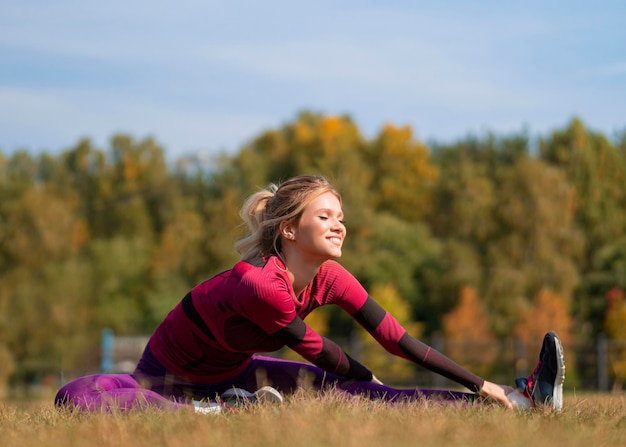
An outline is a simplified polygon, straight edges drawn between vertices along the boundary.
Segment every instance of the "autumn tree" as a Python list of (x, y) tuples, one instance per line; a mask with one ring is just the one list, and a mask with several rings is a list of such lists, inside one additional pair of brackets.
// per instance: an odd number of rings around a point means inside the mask
[(541, 158), (563, 170), (576, 193), (572, 204), (575, 221), (585, 237), (584, 256), (577, 259), (577, 266), (581, 279), (581, 284), (575, 296), (574, 310), (581, 320), (588, 321), (592, 329), (591, 333), (580, 334), (589, 338), (596, 335), (603, 330), (604, 306), (604, 294), (615, 285), (610, 278), (606, 283), (607, 275), (606, 262), (600, 260), (610, 252), (619, 252), (620, 241), (626, 236), (626, 191), (623, 187), (626, 180), (626, 153), (618, 140), (617, 145), (604, 136), (585, 127), (581, 120), (574, 118), (565, 129), (554, 131), (540, 143)]
[(623, 383), (626, 379), (626, 293), (622, 288), (614, 287), (606, 293), (606, 300), (607, 304), (604, 325), (607, 335), (612, 341), (612, 348), (609, 352), (609, 362), (612, 374), (615, 380), (614, 385), (614, 391), (621, 391)]
[(476, 292), (472, 287), (464, 286), (459, 293), (459, 300), (456, 307), (442, 317), (442, 321), (445, 340), (445, 348), (446, 354), (463, 366), (479, 375), (485, 376), (489, 371), (498, 353), (494, 337), (491, 330), (488, 316)]
[(565, 349), (571, 347), (573, 325), (569, 309), (565, 299), (548, 288), (544, 288), (535, 295), (532, 302), (519, 310), (519, 319), (512, 332), (524, 346), (525, 356), (524, 360), (526, 365), (525, 370), (530, 370), (536, 363), (539, 353), (540, 346), (538, 341), (542, 340), (547, 331), (553, 330), (557, 333)]
[(601, 247), (611, 240), (623, 236), (626, 232), (626, 192), (622, 186), (626, 178), (626, 155), (603, 135), (587, 129), (580, 119), (573, 119), (566, 129), (553, 132), (548, 138), (542, 140), (540, 146), (541, 158), (563, 169), (576, 191), (575, 200), (573, 204), (574, 210), (588, 238), (587, 253), (591, 253), (596, 248)]
[(565, 308), (569, 309), (573, 293), (579, 283), (579, 277), (576, 260), (580, 257), (584, 243), (582, 235), (575, 226), (572, 204), (573, 192), (562, 172), (537, 160), (524, 158), (518, 160), (513, 166), (503, 169), (498, 178), (498, 197), (494, 215), (498, 227), (487, 245), (484, 298), (499, 320), (494, 322), (498, 334), (506, 334), (515, 321), (520, 299), (524, 301), (545, 289), (553, 291), (565, 300)]
[[(55, 185), (23, 176), (23, 187), (13, 190), (14, 195), (2, 203), (4, 216), (0, 231), (0, 242), (3, 260), (0, 275), (0, 305), (4, 321), (0, 325), (0, 332), (4, 332), (3, 343), (13, 357), (6, 362), (16, 364), (15, 372), (23, 379), (38, 371), (49, 371), (59, 364), (59, 353), (55, 345), (64, 334), (83, 327), (83, 321), (74, 321), (67, 313), (67, 309), (78, 310), (84, 306), (80, 303), (72, 306), (68, 295), (85, 278), (85, 269), (76, 261), (88, 240), (87, 224), (78, 211), (78, 199), (75, 191), (64, 191)], [(85, 295), (75, 295), (81, 299)]]
[(374, 172), (373, 189), (377, 203), (377, 208), (388, 212), (410, 222), (416, 222), (423, 218), (432, 209), (432, 188), (439, 176), (439, 172), (429, 159), (429, 152), (426, 145), (414, 139), (411, 127), (396, 127), (387, 123), (367, 151), (368, 162)]

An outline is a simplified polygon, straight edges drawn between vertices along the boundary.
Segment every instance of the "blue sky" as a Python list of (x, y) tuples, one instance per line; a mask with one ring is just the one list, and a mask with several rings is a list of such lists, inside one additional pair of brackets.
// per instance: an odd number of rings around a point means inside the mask
[(129, 133), (139, 140), (152, 135), (172, 157), (199, 152), (235, 151), (263, 131), (293, 120), (300, 110), (350, 115), (367, 139), (376, 135), (384, 124), (411, 125), (418, 140), (448, 142), (473, 134), (504, 134), (526, 130), (536, 136), (564, 127), (575, 114), (589, 127), (611, 137), (626, 127), (626, 1), (395, 1), (232, 1), (190, 0), (162, 1), (6, 0), (0, 3), (0, 148), (5, 154), (19, 148), (53, 152), (71, 147), (85, 136), (104, 149), (115, 132)]

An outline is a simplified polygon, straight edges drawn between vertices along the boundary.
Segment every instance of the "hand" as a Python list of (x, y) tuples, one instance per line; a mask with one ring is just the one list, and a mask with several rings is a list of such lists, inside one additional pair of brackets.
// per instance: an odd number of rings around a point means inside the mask
[(488, 398), (493, 400), (504, 406), (505, 408), (510, 409), (514, 408), (513, 404), (508, 400), (507, 395), (515, 390), (509, 386), (498, 385), (491, 382), (485, 381), (482, 387), (478, 393), (480, 396)]

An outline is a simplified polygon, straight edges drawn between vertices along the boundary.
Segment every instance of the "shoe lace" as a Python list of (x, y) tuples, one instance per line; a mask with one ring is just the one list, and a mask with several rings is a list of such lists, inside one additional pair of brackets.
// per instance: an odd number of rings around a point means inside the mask
[(527, 385), (524, 390), (523, 394), (527, 397), (532, 399), (532, 391), (534, 387), (535, 381), (535, 377), (540, 369), (542, 363), (540, 359), (534, 370), (529, 377), (526, 378), (527, 384)]

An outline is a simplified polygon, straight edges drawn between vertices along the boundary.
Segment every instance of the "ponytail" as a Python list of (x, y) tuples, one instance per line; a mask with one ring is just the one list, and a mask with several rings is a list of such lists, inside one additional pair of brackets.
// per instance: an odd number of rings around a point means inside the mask
[(266, 222), (266, 211), (268, 201), (273, 198), (278, 187), (274, 184), (270, 184), (267, 188), (252, 195), (245, 201), (240, 211), (240, 216), (248, 228), (249, 235), (237, 241), (234, 246), (236, 251), (241, 255), (241, 259), (248, 260), (263, 255), (263, 246), (262, 239), (264, 222)]

